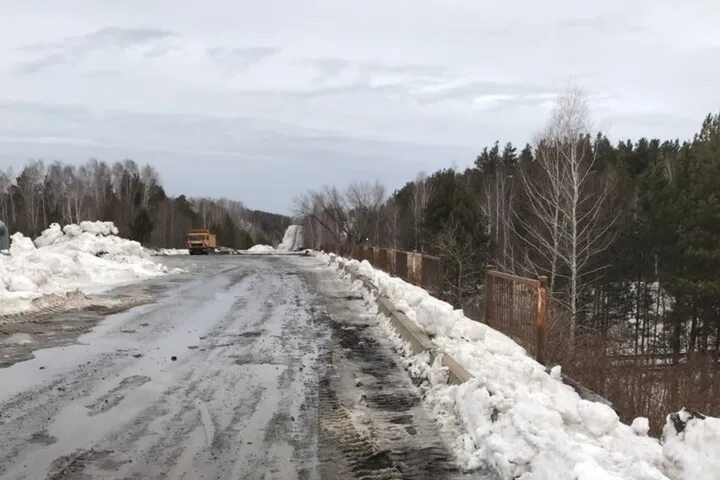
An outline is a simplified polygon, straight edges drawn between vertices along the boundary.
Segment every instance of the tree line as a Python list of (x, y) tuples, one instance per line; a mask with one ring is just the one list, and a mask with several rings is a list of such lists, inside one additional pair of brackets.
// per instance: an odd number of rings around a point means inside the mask
[(111, 164), (93, 158), (80, 165), (67, 164), (57, 161), (47, 164), (41, 160), (31, 160), (16, 176), (11, 169), (0, 171), (0, 219), (9, 225), (12, 231), (19, 231), (31, 237), (36, 236), (51, 223), (69, 224), (87, 220), (113, 221), (122, 235), (152, 247), (184, 248), (187, 231), (191, 228), (207, 228), (216, 233), (220, 245), (233, 248), (248, 248), (257, 243), (271, 244), (279, 242), (290, 221), (289, 217), (246, 208), (241, 202), (227, 199), (189, 198), (182, 195), (176, 197), (168, 196), (163, 188), (157, 171), (151, 165), (139, 166), (133, 159)]
[(522, 276), (547, 276), (554, 302), (555, 318), (564, 320), (572, 343), (593, 335), (617, 355), (667, 355), (675, 358), (693, 352), (720, 352), (720, 166), (720, 115), (707, 115), (698, 134), (688, 141), (652, 139), (626, 140), (613, 143), (602, 133), (593, 133), (587, 103), (582, 93), (574, 89), (560, 96), (550, 119), (532, 143), (521, 147), (497, 142), (481, 150), (473, 166), (462, 171), (450, 168), (419, 176), (389, 195), (379, 182), (356, 182), (344, 189), (329, 186), (308, 192), (296, 200), (296, 213), (304, 218), (306, 241), (310, 246), (348, 252), (353, 245), (362, 243), (437, 254), (446, 258), (446, 299), (459, 308), (474, 301), (481, 295), (483, 274), (488, 264)]

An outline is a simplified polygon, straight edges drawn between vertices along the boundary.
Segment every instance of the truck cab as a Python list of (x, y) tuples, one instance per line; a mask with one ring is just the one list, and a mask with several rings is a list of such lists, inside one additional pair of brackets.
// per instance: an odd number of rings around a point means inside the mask
[(200, 254), (204, 254), (206, 255), (214, 251), (216, 247), (216, 236), (206, 229), (190, 229), (187, 235), (187, 245), (190, 255)]

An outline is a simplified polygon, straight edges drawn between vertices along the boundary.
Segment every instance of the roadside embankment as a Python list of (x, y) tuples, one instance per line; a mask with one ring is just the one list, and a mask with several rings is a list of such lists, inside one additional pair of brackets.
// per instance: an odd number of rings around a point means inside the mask
[(708, 452), (719, 454), (720, 438), (712, 421), (697, 425), (699, 420), (685, 422), (691, 430), (708, 437), (710, 431), (716, 437), (712, 444), (697, 450), (693, 433), (682, 435), (683, 428), (672, 425), (670, 418), (662, 441), (648, 436), (647, 419), (639, 418), (630, 425), (623, 424), (614, 410), (606, 404), (582, 398), (573, 388), (563, 383), (560, 367), (555, 367), (548, 372), (511, 339), (483, 324), (470, 320), (459, 310), (433, 297), (424, 290), (373, 268), (370, 264), (321, 253), (320, 255), (369, 300), (375, 302), (379, 316), (388, 325), (388, 334), (395, 337), (410, 373), (424, 379), (425, 399), (441, 424), (460, 425), (466, 433), (456, 440), (456, 454), (468, 470), (487, 465), (504, 478), (543, 479), (549, 478), (598, 479), (677, 479), (692, 478), (717, 479), (718, 464)]

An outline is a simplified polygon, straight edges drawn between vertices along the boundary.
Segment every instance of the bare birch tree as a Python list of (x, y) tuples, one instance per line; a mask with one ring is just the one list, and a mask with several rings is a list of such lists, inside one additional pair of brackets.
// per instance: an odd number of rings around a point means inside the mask
[(159, 183), (159, 175), (155, 168), (147, 164), (140, 170), (140, 179), (142, 187), (141, 204), (143, 207), (147, 207), (152, 193)]
[(12, 181), (13, 175), (10, 169), (6, 172), (0, 170), (0, 219), (9, 222), (10, 218), (10, 207), (12, 200)]
[(87, 168), (90, 179), (90, 193), (92, 197), (91, 206), (92, 210), (90, 215), (94, 218), (99, 218), (101, 213), (101, 207), (106, 201), (111, 189), (112, 181), (111, 170), (105, 162), (101, 162), (93, 158), (88, 161)]
[(305, 224), (309, 229), (309, 234), (315, 234), (314, 242), (316, 246), (324, 246), (323, 234), (317, 235), (318, 227), (320, 231), (326, 233), (331, 243), (336, 247), (341, 247), (347, 249), (358, 243), (368, 240), (379, 244), (386, 196), (386, 189), (379, 181), (374, 182), (354, 182), (343, 192), (334, 187), (324, 187), (318, 191), (310, 191), (298, 197), (295, 202), (295, 211), (297, 215), (305, 218)]
[(611, 188), (611, 179), (596, 170), (597, 151), (588, 134), (591, 127), (586, 99), (578, 89), (571, 89), (559, 98), (549, 124), (537, 142), (537, 159), (532, 168), (521, 170), (521, 179), (530, 215), (515, 213), (513, 220), (514, 230), (530, 249), (528, 270), (549, 276), (551, 291), (558, 292), (559, 280), (563, 281), (565, 289), (562, 296), (570, 314), (570, 336), (574, 338), (579, 315), (582, 309), (581, 299), (595, 276), (606, 266), (591, 262), (613, 242), (610, 230), (617, 216), (608, 215), (605, 208)]
[[(353, 231), (349, 213), (349, 209), (344, 197), (337, 188), (325, 186), (320, 191), (310, 191), (298, 197), (295, 201), (295, 208), (296, 214), (310, 220), (310, 222), (320, 226), (329, 237), (333, 245), (337, 247), (353, 244), (356, 240), (353, 236)], [(325, 243), (322, 235), (320, 234), (318, 248)]]
[(380, 241), (380, 227), (381, 223), (382, 209), (385, 199), (385, 188), (379, 181), (371, 182), (360, 181), (351, 183), (346, 190), (345, 196), (355, 235), (354, 236), (360, 240), (368, 240), (375, 245), (379, 245)]
[(426, 207), (431, 194), (431, 185), (424, 172), (420, 172), (416, 177), (413, 187), (411, 201), (411, 207), (413, 215), (413, 220), (415, 244), (415, 251), (421, 250), (423, 245), (422, 228)]
[(36, 160), (30, 162), (23, 170), (17, 180), (17, 184), (23, 206), (27, 219), (27, 223), (30, 229), (33, 234), (39, 233), (40, 216), (43, 208), (43, 193), (45, 169), (44, 163), (40, 160)]
[(89, 185), (83, 169), (78, 169), (72, 166), (65, 167), (66, 175), (66, 189), (70, 215), (69, 220), (78, 224), (83, 218), (83, 213), (85, 202), (87, 196)]

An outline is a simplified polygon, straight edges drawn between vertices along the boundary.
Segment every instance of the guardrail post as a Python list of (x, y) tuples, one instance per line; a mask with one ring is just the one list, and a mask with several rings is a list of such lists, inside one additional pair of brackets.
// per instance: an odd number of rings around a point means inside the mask
[(548, 309), (548, 294), (547, 290), (548, 280), (546, 276), (537, 277), (539, 281), (536, 324), (537, 332), (537, 353), (536, 357), (538, 362), (544, 365), (545, 363), (545, 342), (547, 321)]

